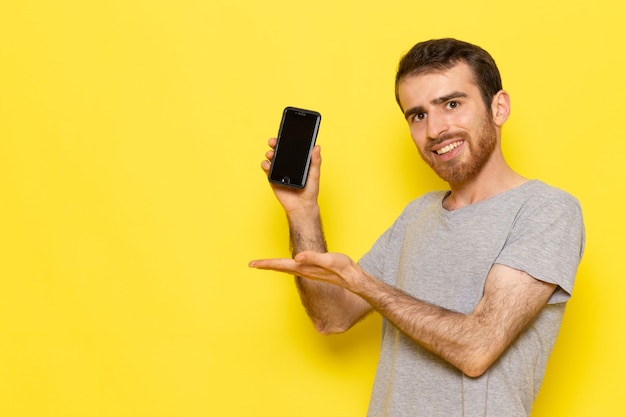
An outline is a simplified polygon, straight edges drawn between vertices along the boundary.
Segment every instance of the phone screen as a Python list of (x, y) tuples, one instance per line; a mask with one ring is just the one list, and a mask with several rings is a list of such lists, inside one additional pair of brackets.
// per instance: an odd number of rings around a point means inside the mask
[(297, 188), (301, 188), (305, 186), (310, 163), (311, 153), (314, 146), (321, 118), (318, 112), (290, 107), (286, 107), (283, 113), (274, 157), (272, 161), (269, 180), (274, 183)]

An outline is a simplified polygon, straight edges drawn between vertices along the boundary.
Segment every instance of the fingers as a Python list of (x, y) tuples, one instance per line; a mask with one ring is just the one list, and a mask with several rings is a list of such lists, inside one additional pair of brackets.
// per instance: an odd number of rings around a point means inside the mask
[(266, 152), (265, 157), (266, 155), (266, 160), (262, 161), (261, 166), (261, 167), (267, 174), (269, 171), (271, 166), (271, 162), (273, 158), (274, 154), (274, 150), (269, 150), (271, 151)]
[(310, 167), (309, 170), (309, 176), (316, 179), (320, 179), (321, 164), (322, 160), (321, 153), (321, 147), (317, 144), (313, 149)]
[(318, 256), (322, 254), (317, 252), (311, 251), (304, 251), (295, 255), (294, 260), (296, 262), (302, 264), (319, 264), (320, 260)]
[(249, 267), (257, 269), (272, 270), (284, 272), (291, 272), (295, 270), (296, 263), (292, 259), (286, 258), (276, 258), (274, 259), (266, 259), (254, 260), (249, 262)]
[(334, 283), (335, 280), (328, 278), (334, 274), (330, 274), (325, 269), (314, 264), (296, 262), (292, 259), (286, 258), (277, 258), (273, 259), (265, 259), (250, 261), (249, 267), (257, 269), (274, 271), (307, 278), (310, 279)]
[(312, 154), (312, 160), (314, 160), (316, 162), (321, 162), (321, 149), (320, 145), (315, 145)]
[(271, 138), (268, 140), (268, 144), (271, 148), (270, 150), (265, 153), (266, 160), (262, 161), (261, 166), (262, 169), (266, 174), (270, 172), (269, 171), (271, 166), (271, 162), (274, 156), (275, 152), (275, 148), (277, 140), (276, 138)]
[(249, 267), (257, 269), (272, 270), (281, 272), (296, 273), (302, 272), (302, 267), (319, 267), (323, 268), (323, 254), (310, 251), (302, 252), (296, 255), (295, 259), (287, 258), (282, 258), (262, 259), (254, 260), (249, 262)]

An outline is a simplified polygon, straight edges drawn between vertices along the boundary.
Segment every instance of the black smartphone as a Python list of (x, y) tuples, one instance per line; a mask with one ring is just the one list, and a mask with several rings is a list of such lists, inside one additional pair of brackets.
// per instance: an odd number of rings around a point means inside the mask
[(294, 188), (303, 188), (306, 183), (313, 148), (315, 144), (321, 120), (321, 114), (315, 111), (292, 107), (286, 107), (283, 112), (273, 159), (268, 177), (270, 182)]

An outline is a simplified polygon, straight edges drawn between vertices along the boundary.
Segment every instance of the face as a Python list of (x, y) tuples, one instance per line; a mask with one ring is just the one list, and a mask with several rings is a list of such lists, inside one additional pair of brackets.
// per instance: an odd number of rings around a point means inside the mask
[(485, 108), (478, 86), (473, 82), (471, 68), (464, 63), (460, 63), (450, 69), (442, 72), (434, 72), (408, 77), (401, 81), (398, 87), (399, 100), (408, 122), (412, 138), (422, 158), (442, 179), (451, 184), (462, 184), (476, 177), (489, 160), (495, 149), (498, 142), (498, 134), (491, 110)]

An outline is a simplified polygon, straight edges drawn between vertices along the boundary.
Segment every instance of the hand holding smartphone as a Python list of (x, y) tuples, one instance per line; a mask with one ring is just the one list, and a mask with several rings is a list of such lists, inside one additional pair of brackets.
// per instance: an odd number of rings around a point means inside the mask
[(321, 114), (315, 111), (291, 107), (286, 107), (283, 112), (273, 159), (268, 177), (270, 182), (284, 186), (303, 189), (306, 184), (312, 151), (315, 144), (321, 120)]

